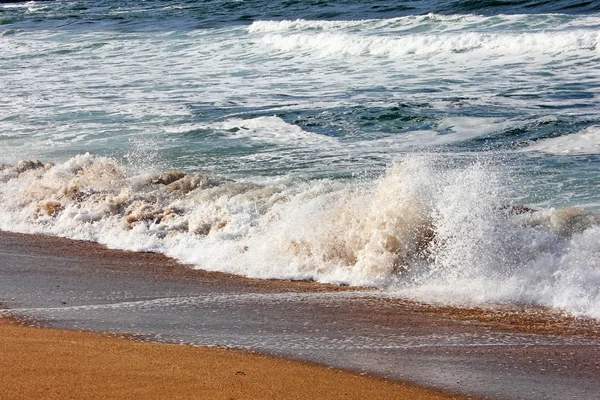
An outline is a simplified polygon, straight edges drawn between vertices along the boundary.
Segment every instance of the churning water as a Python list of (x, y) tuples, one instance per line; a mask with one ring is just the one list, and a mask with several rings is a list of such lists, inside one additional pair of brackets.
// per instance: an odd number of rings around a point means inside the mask
[(102, 1), (15, 2), (0, 6), (0, 187), (1, 229), (58, 235), (101, 242), (111, 247), (163, 253), (202, 268), (261, 278), (288, 278), (380, 287), (419, 300), (449, 303), (523, 303), (554, 307), (600, 319), (600, 68), (600, 7), (595, 2), (385, 1)]

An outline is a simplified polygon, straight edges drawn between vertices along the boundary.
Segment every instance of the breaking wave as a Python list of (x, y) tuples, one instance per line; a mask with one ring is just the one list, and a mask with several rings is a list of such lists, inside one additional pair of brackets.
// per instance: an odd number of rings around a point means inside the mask
[(478, 52), (497, 54), (554, 54), (583, 51), (597, 51), (598, 43), (600, 35), (598, 31), (581, 30), (560, 32), (508, 33), (490, 33), (474, 32), (431, 34), (412, 34), (401, 36), (365, 36), (351, 33), (339, 32), (298, 33), (284, 34), (267, 34), (259, 40), (261, 44), (280, 51), (292, 52), (312, 53), (322, 56), (372, 56), (396, 58), (408, 55), (421, 55)]
[(534, 151), (560, 155), (585, 155), (600, 154), (600, 126), (591, 126), (577, 133), (546, 139), (540, 140), (523, 149), (526, 151)]
[(309, 32), (349, 30), (353, 31), (404, 32), (414, 28), (418, 31), (437, 31), (446, 29), (455, 30), (466, 24), (471, 30), (486, 31), (493, 27), (510, 27), (515, 31), (529, 32), (535, 29), (540, 30), (546, 28), (551, 31), (588, 27), (593, 28), (600, 24), (600, 18), (594, 15), (573, 17), (563, 14), (536, 14), (496, 15), (492, 17), (472, 14), (463, 14), (445, 15), (429, 13), (425, 15), (414, 15), (385, 19), (330, 20), (306, 20), (300, 19), (292, 20), (270, 21), (264, 20), (254, 21), (248, 28), (248, 33), (297, 32), (305, 31)]
[(202, 269), (216, 270), (259, 278), (303, 279), (385, 288), (415, 299), (455, 304), (492, 302), (534, 304), (560, 308), (569, 312), (600, 318), (600, 215), (576, 207), (539, 210), (511, 203), (510, 179), (503, 172), (479, 162), (456, 166), (436, 155), (413, 155), (390, 167), (382, 177), (364, 182), (318, 181), (269, 184), (232, 180), (218, 176), (169, 172), (151, 175), (131, 175), (114, 160), (85, 154), (56, 165), (30, 161), (0, 167), (0, 208), (3, 214), (0, 229), (56, 235), (99, 242), (113, 248), (161, 252)]
[(198, 124), (190, 126), (186, 125), (166, 130), (170, 133), (179, 133), (183, 134), (203, 130), (207, 130), (216, 131), (225, 134), (227, 138), (237, 139), (244, 138), (253, 141), (269, 143), (301, 145), (314, 144), (320, 144), (333, 141), (328, 137), (305, 131), (298, 126), (288, 123), (276, 116), (265, 116), (249, 119), (241, 119), (237, 118), (224, 121), (207, 124)]
[(273, 21), (255, 21), (248, 28), (249, 33), (257, 36), (257, 42), (266, 47), (285, 52), (307, 53), (323, 56), (369, 56), (397, 58), (409, 55), (445, 55), (476, 52), (493, 55), (536, 54), (558, 54), (576, 52), (596, 52), (600, 38), (600, 19), (595, 16), (576, 18), (561, 14), (521, 15), (500, 15), (492, 17), (477, 15), (450, 15), (428, 14), (385, 19), (342, 21), (295, 20)]

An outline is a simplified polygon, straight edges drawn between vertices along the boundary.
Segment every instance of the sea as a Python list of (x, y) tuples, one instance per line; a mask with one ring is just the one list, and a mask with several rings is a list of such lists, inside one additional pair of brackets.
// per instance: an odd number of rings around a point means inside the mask
[(513, 305), (550, 308), (572, 315), (600, 318), (600, 0), (410, 0), (171, 0), (57, 0), (0, 3), (0, 229), (99, 242), (111, 248), (162, 253), (200, 269), (264, 279), (306, 280), (379, 289), (387, 294), (426, 303), (465, 306)]

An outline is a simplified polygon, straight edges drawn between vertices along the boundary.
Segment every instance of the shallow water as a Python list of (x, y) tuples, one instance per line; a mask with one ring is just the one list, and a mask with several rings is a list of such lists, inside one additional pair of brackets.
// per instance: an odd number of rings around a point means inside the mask
[[(598, 115), (600, 14), (595, 2), (387, 2), (273, 2), (183, 1), (169, 2), (59, 1), (3, 4), (0, 9), (0, 141), (2, 146), (0, 182), (1, 229), (44, 233), (97, 241), (113, 247), (142, 251), (158, 251), (202, 268), (261, 278), (289, 278), (380, 287), (415, 299), (445, 303), (510, 303), (544, 305), (600, 319), (599, 178), (600, 119)], [(22, 159), (54, 164), (20, 163)]]
[[(593, 398), (600, 387), (597, 371), (599, 367), (598, 324), (562, 317), (547, 310), (536, 310), (528, 322), (506, 316), (507, 307), (497, 314), (505, 316), (491, 323), (477, 323), (477, 319), (453, 318), (457, 310), (444, 310), (396, 299), (386, 291), (337, 291), (314, 284), (286, 282), (263, 282), (208, 273), (194, 273), (159, 255), (124, 253), (101, 248), (89, 243), (74, 243), (63, 239), (3, 233), (0, 237), (0, 305), (0, 313), (33, 320), (42, 326), (137, 335), (137, 339), (184, 344), (241, 348), (389, 378), (467, 395), (511, 399), (568, 399)], [(547, 327), (549, 319), (555, 323), (549, 327), (553, 335), (535, 335), (535, 326)], [(508, 321), (528, 333), (508, 332), (503, 323)]]

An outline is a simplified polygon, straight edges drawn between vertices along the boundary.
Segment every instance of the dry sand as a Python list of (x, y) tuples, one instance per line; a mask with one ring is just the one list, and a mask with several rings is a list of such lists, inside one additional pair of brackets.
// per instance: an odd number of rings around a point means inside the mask
[(13, 320), (0, 318), (0, 398), (5, 399), (59, 399), (78, 398), (95, 399), (118, 398), (157, 399), (176, 398), (221, 399), (334, 399), (443, 399), (456, 398), (433, 391), (300, 362), (283, 360), (241, 351), (141, 342), (125, 338), (100, 334), (22, 326)]

